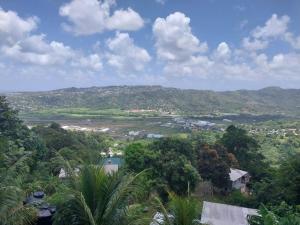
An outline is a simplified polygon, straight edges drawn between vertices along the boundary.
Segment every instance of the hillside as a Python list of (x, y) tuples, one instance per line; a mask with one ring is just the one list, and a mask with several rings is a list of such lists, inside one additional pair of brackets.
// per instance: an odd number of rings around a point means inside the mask
[(151, 109), (182, 114), (196, 115), (205, 114), (234, 113), (267, 114), (278, 114), (296, 116), (300, 116), (300, 89), (283, 89), (276, 87), (270, 87), (255, 91), (249, 90), (228, 91), (220, 92), (201, 90), (185, 90), (173, 88), (167, 88), (159, 86), (111, 86), (109, 87), (71, 88), (41, 92), (29, 92), (7, 93), (8, 100), (18, 109), (23, 113), (35, 112), (46, 109), (75, 108), (87, 108), (95, 110), (104, 109), (119, 109), (123, 110), (138, 109)]

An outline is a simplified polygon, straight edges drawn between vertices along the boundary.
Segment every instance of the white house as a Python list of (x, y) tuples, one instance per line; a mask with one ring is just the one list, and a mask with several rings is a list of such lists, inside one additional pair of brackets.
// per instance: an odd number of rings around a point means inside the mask
[(235, 189), (239, 189), (242, 193), (247, 192), (247, 183), (249, 182), (250, 178), (249, 172), (237, 169), (230, 168), (230, 179), (232, 183), (232, 188)]
[(118, 171), (119, 167), (119, 165), (117, 164), (113, 164), (111, 160), (108, 160), (106, 164), (104, 164), (104, 169), (105, 173), (110, 174)]
[[(61, 167), (60, 172), (58, 176), (60, 179), (63, 179), (69, 176), (69, 173), (68, 175), (64, 168), (62, 168)], [(80, 170), (79, 168), (75, 168), (74, 170), (74, 174), (77, 176), (79, 174)]]
[(231, 205), (223, 204), (208, 202), (204, 201), (203, 206), (201, 218), (201, 223), (203, 224), (214, 225), (249, 225), (248, 220), (249, 216), (258, 216), (258, 213), (256, 209), (253, 209), (236, 206)]

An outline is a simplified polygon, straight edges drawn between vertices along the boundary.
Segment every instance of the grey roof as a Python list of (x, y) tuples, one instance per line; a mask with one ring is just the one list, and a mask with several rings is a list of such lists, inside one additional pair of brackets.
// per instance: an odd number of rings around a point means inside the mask
[(202, 214), (201, 219), (201, 223), (212, 225), (248, 225), (248, 223), (247, 219), (248, 215), (258, 215), (257, 210), (253, 209), (223, 204), (208, 202), (204, 201), (203, 204)]
[(230, 179), (231, 181), (235, 181), (247, 174), (249, 173), (246, 171), (241, 170), (237, 169), (230, 168), (230, 172), (229, 176), (230, 174)]

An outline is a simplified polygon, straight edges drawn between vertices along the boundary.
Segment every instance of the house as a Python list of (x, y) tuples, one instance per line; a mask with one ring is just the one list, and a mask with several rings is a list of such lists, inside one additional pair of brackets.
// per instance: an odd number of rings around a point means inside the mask
[[(103, 164), (103, 168), (105, 172), (105, 173), (110, 174), (114, 172), (117, 172), (119, 168), (120, 168), (123, 163), (123, 162), (122, 158), (118, 157), (108, 157), (104, 159)], [(63, 168), (61, 168), (58, 176), (60, 179), (64, 179), (70, 176), (69, 172), (67, 171)], [(75, 173), (72, 175), (78, 176), (80, 172), (80, 168), (78, 167), (74, 169), (73, 173)], [(97, 165), (102, 167), (102, 163), (101, 165)]]
[(157, 134), (149, 133), (148, 135), (147, 133), (147, 138), (152, 139), (157, 139), (165, 137), (163, 136), (165, 135)]
[(201, 218), (201, 223), (203, 224), (216, 225), (249, 225), (248, 220), (249, 217), (254, 216), (258, 216), (258, 213), (256, 209), (253, 209), (236, 206), (224, 204), (208, 202), (204, 201), (203, 206)]
[(103, 165), (104, 169), (106, 173), (110, 173), (117, 172), (119, 168), (122, 164), (123, 162), (121, 158), (117, 157), (109, 157), (105, 159)]
[(241, 170), (232, 168), (230, 168), (230, 179), (232, 183), (232, 188), (234, 189), (238, 189), (243, 193), (247, 192), (247, 184), (250, 180), (250, 176), (248, 172), (246, 171)]
[[(160, 225), (164, 223), (165, 218), (164, 214), (160, 213), (161, 212), (156, 212), (156, 213), (153, 218), (153, 221), (149, 224), (152, 225)], [(174, 220), (174, 216), (170, 214), (167, 215), (169, 220)]]
[[(60, 179), (63, 179), (69, 176), (69, 174), (67, 174), (66, 170), (63, 168), (61, 168), (58, 176)], [(74, 170), (74, 174), (77, 176), (79, 174), (80, 170), (79, 168), (75, 168)]]

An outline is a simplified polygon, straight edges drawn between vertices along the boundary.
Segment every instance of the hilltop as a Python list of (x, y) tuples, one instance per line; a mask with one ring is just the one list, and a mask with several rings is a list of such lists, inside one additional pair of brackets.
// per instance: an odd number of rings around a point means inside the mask
[(117, 109), (124, 110), (141, 109), (154, 110), (179, 114), (193, 115), (216, 114), (223, 114), (227, 113), (236, 114), (265, 114), (295, 116), (300, 116), (300, 89), (284, 89), (277, 87), (270, 87), (258, 90), (217, 91), (201, 90), (188, 90), (158, 86), (108, 86), (110, 87), (69, 88), (50, 91), (36, 92), (21, 92), (7, 93), (8, 100), (18, 109), (23, 113), (34, 112), (51, 108), (87, 108), (96, 110), (109, 109)]

